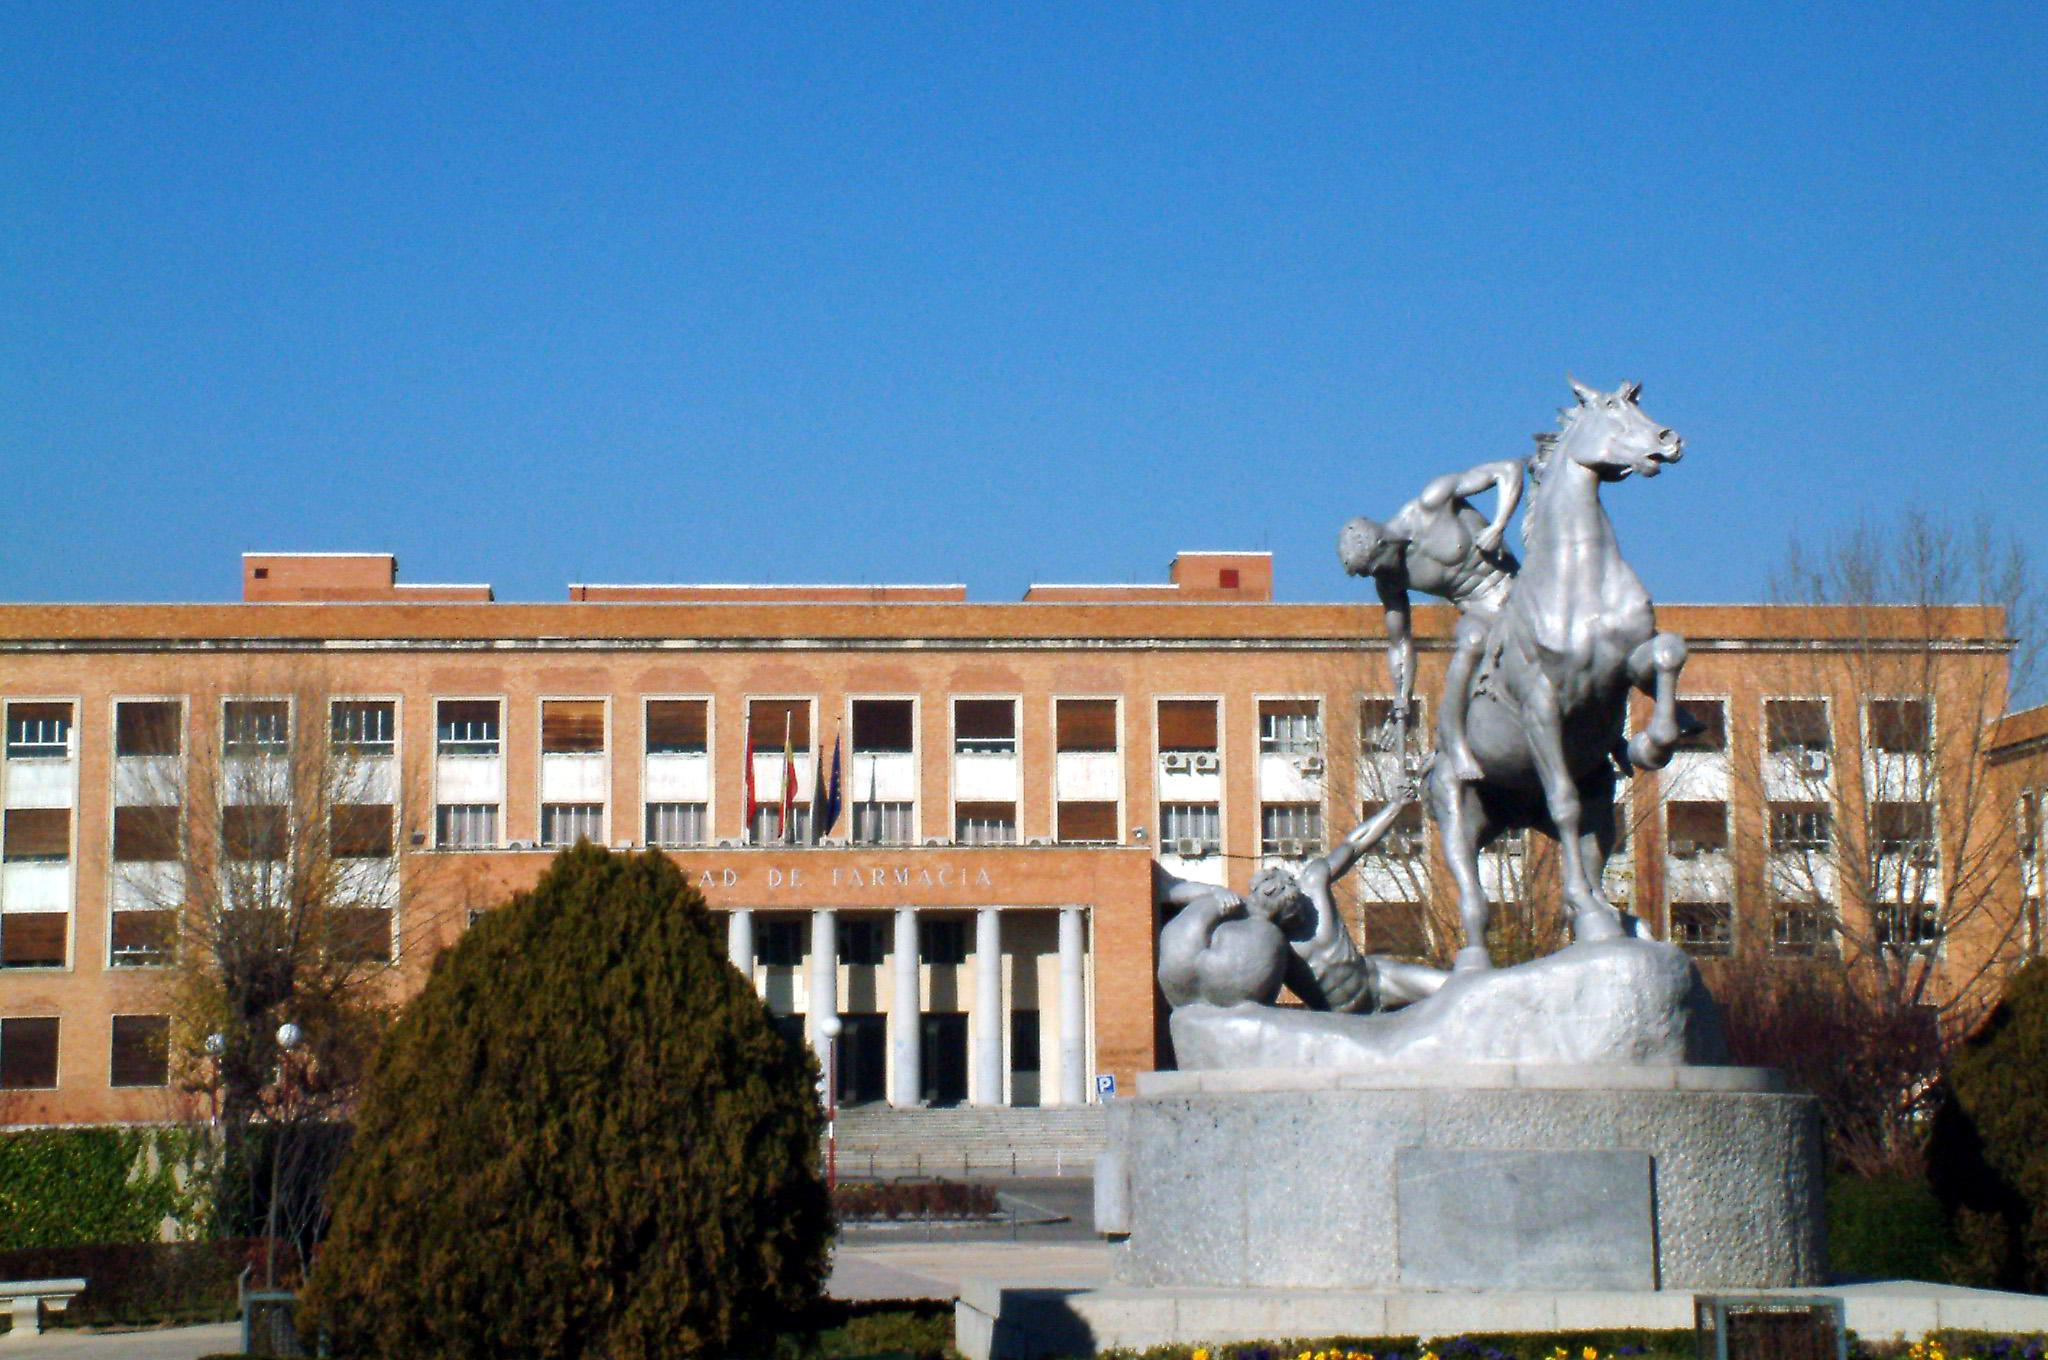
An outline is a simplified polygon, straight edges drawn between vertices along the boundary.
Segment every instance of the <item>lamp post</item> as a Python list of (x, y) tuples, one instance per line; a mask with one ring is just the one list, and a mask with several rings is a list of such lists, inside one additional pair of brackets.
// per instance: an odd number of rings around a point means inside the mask
[(826, 1040), (826, 1070), (824, 1075), (827, 1119), (826, 1142), (826, 1174), (828, 1191), (836, 1188), (836, 1123), (837, 1101), (837, 1065), (838, 1043), (844, 1025), (837, 1014), (828, 1014), (820, 1019), (818, 1026), (819, 1032)]
[[(273, 1119), (268, 1151), (270, 1160), (270, 1184), (266, 1215), (266, 1289), (275, 1289), (275, 1260), (277, 1208), (282, 1157), (279, 1124)], [(278, 1077), (280, 1093), (280, 1106), (288, 1100), (290, 1087), (290, 1055), (302, 1042), (303, 1032), (295, 1023), (287, 1022), (277, 1028), (275, 1038), (279, 1051)]]

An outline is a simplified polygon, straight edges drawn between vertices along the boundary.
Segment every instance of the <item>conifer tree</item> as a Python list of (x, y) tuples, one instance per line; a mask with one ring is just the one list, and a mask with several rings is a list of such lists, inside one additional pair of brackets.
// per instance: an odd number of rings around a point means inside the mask
[(533, 890), (486, 915), (437, 962), (430, 980), (393, 1028), (372, 1070), (352, 1149), (335, 1182), (333, 1227), (306, 1293), (301, 1326), (323, 1330), (340, 1357), (639, 1357), (743, 1354), (820, 1294), (830, 1230), (829, 1205), (817, 1164), (821, 1127), (814, 1060), (772, 1028), (763, 1002), (724, 958), (701, 897), (662, 854), (617, 855), (582, 844), (561, 854)]

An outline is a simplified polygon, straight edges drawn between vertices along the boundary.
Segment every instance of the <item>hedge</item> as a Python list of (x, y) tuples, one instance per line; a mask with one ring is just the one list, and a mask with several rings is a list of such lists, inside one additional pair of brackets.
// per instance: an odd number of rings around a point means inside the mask
[(832, 1193), (833, 1208), (840, 1221), (916, 1219), (966, 1219), (990, 1217), (997, 1211), (997, 1195), (991, 1187), (943, 1181), (931, 1182), (841, 1182)]
[(88, 1284), (64, 1312), (48, 1314), (49, 1325), (69, 1327), (181, 1324), (229, 1320), (238, 1315), (237, 1276), (247, 1263), (261, 1261), (261, 1244), (253, 1239), (198, 1242), (143, 1242), (21, 1249), (0, 1253), (0, 1280), (84, 1278)]
[(209, 1146), (204, 1130), (183, 1127), (113, 1128), (24, 1129), (0, 1135), (0, 1251), (113, 1242), (145, 1242), (159, 1238), (168, 1219), (181, 1236), (203, 1236), (211, 1218), (211, 1184), (204, 1168)]

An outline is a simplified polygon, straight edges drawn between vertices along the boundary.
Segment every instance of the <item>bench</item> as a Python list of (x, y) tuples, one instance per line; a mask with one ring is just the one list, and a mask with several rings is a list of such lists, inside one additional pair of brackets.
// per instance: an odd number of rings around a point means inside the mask
[(65, 1310), (73, 1298), (85, 1289), (87, 1281), (81, 1278), (0, 1282), (0, 1310), (12, 1315), (12, 1329), (4, 1339), (17, 1340), (42, 1333), (41, 1308), (46, 1305), (52, 1313)]

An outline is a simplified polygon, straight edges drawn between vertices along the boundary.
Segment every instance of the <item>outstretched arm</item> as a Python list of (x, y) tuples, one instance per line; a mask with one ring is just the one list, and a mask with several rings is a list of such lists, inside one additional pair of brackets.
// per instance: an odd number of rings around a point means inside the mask
[(1395, 692), (1395, 718), (1405, 736), (1412, 702), (1414, 650), (1410, 617), (1410, 598), (1404, 579), (1384, 574), (1374, 578), (1385, 615), (1385, 627), (1388, 640), (1387, 661)]
[(1225, 909), (1241, 910), (1244, 902), (1239, 895), (1216, 885), (1187, 880), (1171, 874), (1158, 867), (1155, 861), (1154, 870), (1157, 883), (1156, 891), (1158, 900), (1164, 905), (1186, 908), (1206, 899), (1216, 898)]
[(1436, 478), (1424, 490), (1419, 500), (1428, 508), (1439, 509), (1456, 499), (1464, 499), (1481, 494), (1490, 488), (1498, 492), (1495, 512), (1491, 521), (1475, 540), (1481, 551), (1490, 554), (1498, 550), (1509, 522), (1522, 496), (1526, 459), (1508, 459), (1479, 465), (1465, 471)]
[(1412, 784), (1404, 784), (1390, 800), (1372, 817), (1349, 833), (1321, 861), (1328, 880), (1334, 882), (1354, 867), (1357, 862), (1386, 836), (1397, 823), (1403, 811), (1416, 797)]

